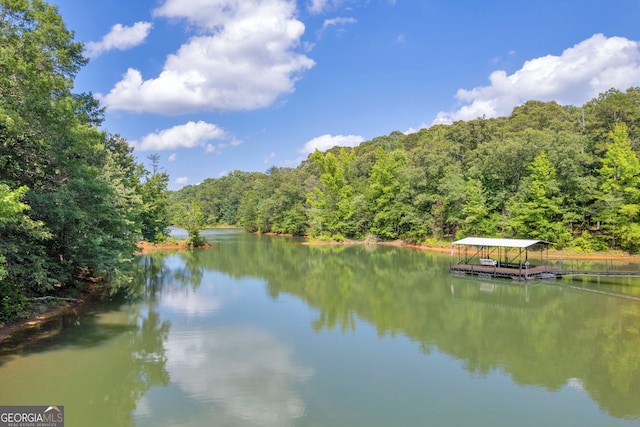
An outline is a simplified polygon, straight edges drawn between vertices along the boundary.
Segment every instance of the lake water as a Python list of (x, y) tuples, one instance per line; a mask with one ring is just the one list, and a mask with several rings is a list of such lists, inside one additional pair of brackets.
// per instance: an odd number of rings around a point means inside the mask
[(133, 285), (134, 296), (119, 297), (68, 315), (0, 344), (0, 405), (65, 405), (66, 426), (484, 426), (640, 426), (640, 300), (640, 279), (561, 281), (523, 285), (504, 280), (482, 280), (448, 275), (449, 255), (415, 250), (375, 246), (308, 246), (295, 239), (248, 235), (236, 230), (212, 230), (204, 233), (212, 245), (211, 249), (155, 253), (138, 258), (142, 270)]

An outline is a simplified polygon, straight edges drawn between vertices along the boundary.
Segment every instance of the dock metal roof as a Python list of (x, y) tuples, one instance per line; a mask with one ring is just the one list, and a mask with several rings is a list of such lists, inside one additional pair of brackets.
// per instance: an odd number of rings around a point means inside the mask
[(540, 240), (517, 239), (497, 238), (469, 237), (467, 237), (452, 243), (456, 245), (477, 246), (502, 247), (523, 248), (527, 248), (536, 244), (544, 244), (548, 245), (552, 244), (551, 242)]

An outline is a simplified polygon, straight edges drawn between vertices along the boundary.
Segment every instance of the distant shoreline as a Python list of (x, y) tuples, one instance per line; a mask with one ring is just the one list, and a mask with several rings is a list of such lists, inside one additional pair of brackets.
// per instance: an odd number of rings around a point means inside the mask
[[(341, 242), (308, 240), (303, 244), (312, 246), (351, 245), (375, 245), (401, 247), (441, 253), (451, 253), (451, 242), (447, 246), (443, 245), (413, 244), (402, 240), (386, 241), (345, 240)], [(620, 251), (593, 252), (589, 253), (566, 250), (556, 250), (550, 249), (548, 254), (550, 259), (574, 259), (601, 261), (611, 260), (635, 262), (640, 263), (640, 254), (635, 255)]]

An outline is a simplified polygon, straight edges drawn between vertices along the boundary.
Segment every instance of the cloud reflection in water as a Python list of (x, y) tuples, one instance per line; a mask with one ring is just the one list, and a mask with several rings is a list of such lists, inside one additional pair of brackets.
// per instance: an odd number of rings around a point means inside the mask
[(167, 352), (167, 366), (172, 382), (188, 395), (200, 403), (199, 407), (203, 408), (203, 416), (217, 424), (230, 425), (292, 425), (294, 420), (304, 416), (305, 404), (295, 388), (312, 377), (313, 370), (294, 364), (292, 350), (266, 331), (251, 327), (234, 326), (206, 331), (188, 331), (172, 330), (165, 345)]

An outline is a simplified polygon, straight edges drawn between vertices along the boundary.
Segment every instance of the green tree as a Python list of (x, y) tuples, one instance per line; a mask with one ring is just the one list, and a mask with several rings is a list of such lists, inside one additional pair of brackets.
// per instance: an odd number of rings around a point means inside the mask
[(339, 240), (345, 236), (353, 236), (355, 231), (351, 222), (354, 212), (354, 207), (352, 202), (353, 188), (347, 181), (345, 175), (346, 171), (353, 162), (354, 154), (353, 150), (340, 149), (337, 156), (330, 152), (325, 154), (317, 150), (310, 155), (309, 159), (319, 170), (319, 182), (306, 196), (306, 203), (310, 207), (309, 216), (312, 236), (323, 236)]
[(262, 180), (256, 180), (250, 189), (245, 192), (242, 197), (239, 212), (239, 224), (243, 227), (245, 231), (253, 233), (254, 232), (260, 231), (260, 227), (258, 217), (258, 207), (262, 199), (260, 195), (264, 194), (260, 191), (260, 188), (263, 184)]
[(177, 224), (183, 227), (187, 230), (189, 237), (187, 241), (188, 245), (196, 247), (203, 246), (206, 242), (200, 235), (200, 231), (205, 227), (205, 219), (199, 204), (194, 200), (188, 205), (184, 205), (184, 215), (181, 221)]
[(0, 255), (5, 257), (0, 285), (0, 321), (24, 314), (28, 298), (48, 292), (73, 291), (86, 276), (127, 278), (125, 271), (133, 256), (134, 244), (141, 232), (140, 166), (136, 162), (125, 140), (111, 137), (99, 129), (104, 111), (92, 94), (72, 95), (75, 75), (86, 62), (81, 44), (73, 41), (73, 33), (67, 30), (56, 8), (40, 0), (0, 0), (0, 137), (0, 180), (2, 196), (8, 196), (10, 201), (1, 208)]
[[(4, 227), (8, 222), (15, 222), (19, 220), (20, 214), (29, 208), (29, 206), (21, 202), (21, 199), (28, 190), (28, 188), (24, 186), (12, 191), (6, 184), (0, 184), (0, 227)], [(5, 265), (6, 259), (0, 249), (0, 279), (1, 281), (6, 274)]]
[(461, 212), (462, 223), (457, 237), (474, 236), (494, 236), (497, 225), (495, 221), (495, 215), (492, 215), (487, 205), (482, 183), (476, 179), (469, 179), (465, 185), (465, 202)]
[(594, 153), (587, 150), (589, 145), (588, 138), (581, 133), (563, 131), (556, 134), (556, 140), (545, 149), (550, 162), (554, 165), (556, 172), (556, 181), (563, 200), (562, 204), (563, 216), (562, 221), (573, 236), (582, 236), (583, 232), (589, 233), (593, 219), (594, 209), (594, 203), (599, 192), (596, 171), (598, 160)]
[(582, 109), (583, 118), (582, 119), (583, 128), (591, 139), (592, 149), (599, 153), (603, 150), (605, 141), (607, 141), (609, 132), (613, 130), (617, 124), (623, 122), (627, 124), (628, 136), (633, 147), (635, 145), (635, 151), (640, 150), (640, 88), (636, 87), (634, 88), (629, 88), (625, 93), (618, 89), (612, 88), (601, 94), (596, 98), (586, 103)]
[(28, 205), (24, 204), (21, 199), (28, 190), (27, 186), (23, 186), (15, 190), (11, 190), (6, 184), (0, 184), (0, 226), (1, 226), (10, 221), (15, 221), (20, 213), (28, 209)]
[(508, 209), (510, 213), (508, 224), (516, 237), (541, 239), (557, 243), (560, 248), (566, 245), (571, 237), (568, 231), (562, 222), (563, 214), (562, 208), (563, 200), (560, 194), (556, 176), (556, 171), (543, 150), (534, 160), (529, 167), (531, 174), (524, 181), (519, 193), (508, 202)]
[(151, 163), (151, 171), (143, 170), (140, 174), (147, 178), (140, 186), (140, 193), (142, 197), (143, 208), (141, 214), (141, 231), (143, 239), (150, 242), (164, 241), (168, 235), (167, 231), (169, 224), (167, 191), (169, 180), (169, 176), (165, 171), (161, 171), (159, 167), (159, 155), (153, 154), (147, 157)]
[(609, 233), (615, 246), (617, 241), (622, 248), (636, 252), (640, 247), (640, 227), (638, 223), (640, 216), (640, 161), (636, 153), (632, 150), (627, 131), (627, 127), (624, 121), (616, 124), (614, 128), (609, 134), (609, 140), (605, 146), (606, 151), (601, 161), (602, 165), (598, 171), (601, 181), (601, 196), (599, 201), (600, 211), (599, 217), (605, 231)]
[(379, 149), (376, 162), (372, 168), (367, 196), (373, 217), (370, 229), (372, 233), (384, 239), (395, 239), (401, 237), (409, 237), (414, 238), (419, 237), (412, 233), (416, 228), (418, 222), (414, 206), (411, 204), (409, 182), (405, 173), (406, 159), (402, 151), (395, 151), (391, 153)]
[(265, 199), (260, 202), (259, 209), (259, 214), (265, 223), (269, 223), (269, 231), (282, 234), (302, 235), (306, 233), (308, 226), (308, 222), (304, 207), (305, 197), (302, 175), (300, 171), (289, 168), (274, 168), (267, 170), (267, 181)]
[(579, 116), (579, 112), (562, 107), (554, 101), (547, 102), (535, 101), (528, 101), (523, 104), (514, 108), (508, 122), (509, 129), (515, 132), (527, 129), (533, 129), (543, 131), (547, 131), (551, 130), (557, 132), (568, 130), (574, 130), (578, 124)]
[[(517, 194), (524, 178), (528, 175), (528, 166), (540, 151), (550, 145), (552, 136), (551, 132), (533, 130), (528, 128), (523, 131), (511, 134), (506, 134), (502, 137), (486, 142), (479, 146), (469, 154), (467, 177), (480, 180), (487, 196), (487, 203), (491, 210), (500, 214), (504, 214), (507, 201)], [(495, 230), (500, 234), (504, 230)]]

